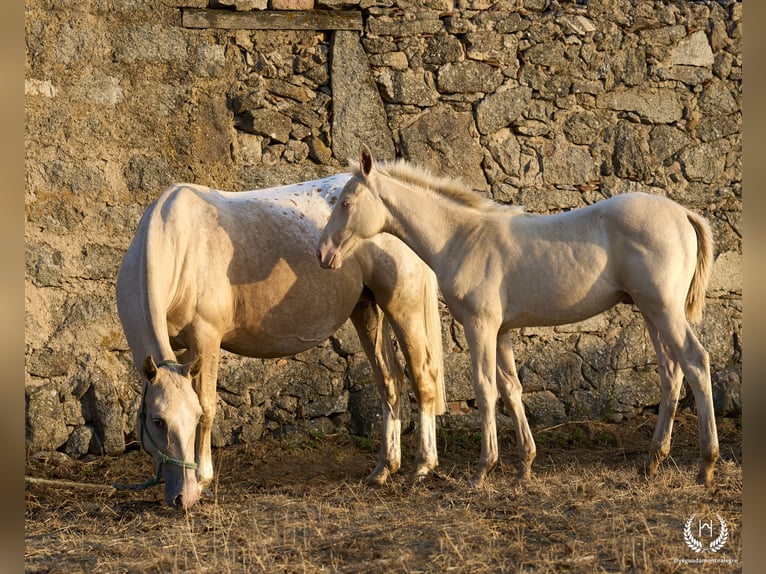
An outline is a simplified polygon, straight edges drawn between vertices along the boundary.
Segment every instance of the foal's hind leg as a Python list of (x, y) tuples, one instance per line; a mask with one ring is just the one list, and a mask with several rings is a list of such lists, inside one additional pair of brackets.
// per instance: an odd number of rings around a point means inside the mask
[(683, 378), (683, 374), (680, 364), (675, 359), (671, 351), (662, 341), (657, 330), (649, 319), (645, 317), (645, 322), (658, 359), (658, 368), (662, 389), (658, 420), (651, 445), (648, 458), (644, 466), (644, 473), (648, 478), (656, 475), (659, 466), (668, 455), (670, 451), (672, 429)]
[(382, 439), (377, 466), (366, 479), (368, 483), (380, 485), (385, 484), (390, 472), (396, 472), (401, 466), (401, 428), (400, 409), (403, 374), (393, 349), (382, 311), (375, 303), (364, 301), (357, 304), (350, 317), (359, 336), (360, 342), (371, 365), (382, 407)]
[[(701, 463), (697, 478), (698, 483), (712, 486), (714, 467), (719, 454), (719, 449), (712, 397), (712, 392), (708, 354), (699, 342), (680, 309), (677, 313), (663, 314), (647, 318), (656, 328), (661, 345), (678, 363), (694, 394), (697, 411), (700, 440)], [(660, 419), (655, 437), (659, 439), (662, 432), (659, 428), (662, 421)], [(671, 405), (668, 399), (668, 409), (676, 404), (677, 392), (676, 399)], [(654, 450), (655, 443), (651, 446)]]
[(519, 454), (519, 459), (517, 477), (520, 481), (528, 480), (531, 475), (531, 466), (536, 455), (536, 447), (526, 417), (522, 400), (522, 387), (517, 374), (511, 342), (511, 336), (509, 332), (498, 335), (497, 352), (497, 385), (504, 402), (510, 413), (516, 436)]

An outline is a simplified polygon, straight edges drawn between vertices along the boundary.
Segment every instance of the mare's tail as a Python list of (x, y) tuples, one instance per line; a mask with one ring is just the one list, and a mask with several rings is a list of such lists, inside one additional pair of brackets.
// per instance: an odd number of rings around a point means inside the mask
[(430, 362), (436, 385), (435, 414), (440, 415), (446, 413), (446, 395), (444, 373), (444, 362), (443, 351), (441, 318), (439, 310), (438, 289), (438, 284), (435, 274), (427, 268), (427, 278), (424, 288), (425, 322), (425, 329), (428, 342), (427, 348), (430, 355)]

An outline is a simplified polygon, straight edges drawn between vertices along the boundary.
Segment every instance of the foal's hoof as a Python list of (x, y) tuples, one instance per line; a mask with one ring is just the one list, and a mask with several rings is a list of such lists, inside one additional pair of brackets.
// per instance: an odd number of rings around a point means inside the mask
[(469, 481), (470, 487), (477, 488), (483, 485), (485, 479), (494, 469), (498, 467), (499, 461), (495, 460), (497, 461), (490, 463), (480, 463), (477, 469)]
[(696, 478), (696, 483), (708, 487), (714, 486), (714, 470), (712, 466), (708, 468), (704, 466), (700, 468)]
[(531, 480), (532, 476), (531, 468), (529, 464), (521, 463), (517, 466), (516, 482), (523, 485), (527, 483)]
[(519, 472), (516, 476), (515, 483), (517, 486), (524, 487), (530, 483), (532, 477), (531, 473), (528, 471), (523, 473)]
[(477, 472), (470, 478), (468, 483), (471, 488), (480, 488), (484, 484), (484, 480), (486, 475), (484, 472)]
[(417, 466), (413, 474), (413, 480), (415, 481), (420, 480), (430, 475), (434, 469), (438, 466), (438, 462), (420, 462)]
[(643, 468), (639, 470), (639, 475), (646, 480), (650, 480), (657, 476), (659, 463), (654, 461), (646, 461), (643, 466)]
[(383, 486), (386, 484), (388, 477), (390, 473), (387, 467), (384, 464), (383, 466), (379, 465), (370, 475), (366, 477), (364, 481), (366, 485), (377, 486)]

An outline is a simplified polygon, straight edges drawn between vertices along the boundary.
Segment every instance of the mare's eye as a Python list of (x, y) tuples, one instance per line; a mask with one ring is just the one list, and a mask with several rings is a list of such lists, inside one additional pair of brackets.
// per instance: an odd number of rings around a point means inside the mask
[(160, 429), (162, 430), (166, 429), (166, 422), (164, 419), (160, 418), (156, 418), (154, 419), (153, 420), (154, 424)]
[(342, 208), (347, 209), (349, 209), (352, 205), (352, 204), (351, 200), (347, 199), (344, 199), (341, 203)]

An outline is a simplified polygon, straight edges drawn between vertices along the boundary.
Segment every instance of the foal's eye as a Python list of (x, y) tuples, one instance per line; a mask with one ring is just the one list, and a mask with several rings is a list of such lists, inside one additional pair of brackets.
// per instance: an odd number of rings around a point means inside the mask
[(341, 203), (342, 208), (345, 209), (349, 209), (352, 205), (352, 204), (351, 200), (348, 199), (344, 199)]
[(157, 418), (153, 419), (154, 424), (160, 429), (163, 430), (167, 427), (166, 422), (164, 419), (160, 418)]

